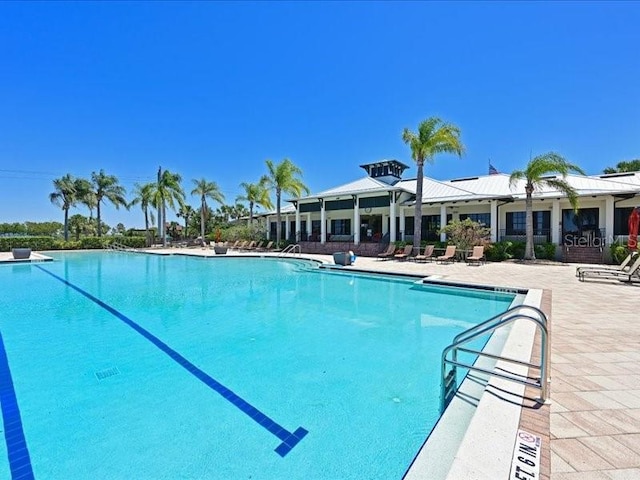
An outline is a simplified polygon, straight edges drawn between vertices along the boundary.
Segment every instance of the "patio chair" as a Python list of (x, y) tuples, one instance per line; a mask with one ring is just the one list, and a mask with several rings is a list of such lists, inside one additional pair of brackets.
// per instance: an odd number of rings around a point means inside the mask
[(434, 245), (426, 245), (424, 251), (422, 255), (419, 254), (413, 258), (417, 262), (427, 263), (426, 262), (427, 260), (431, 261), (435, 258), (433, 257), (434, 249)]
[(390, 243), (385, 251), (377, 255), (379, 261), (380, 260), (386, 260), (390, 258), (394, 255), (396, 250), (395, 245), (396, 244)]
[(259, 249), (262, 251), (270, 251), (272, 249), (274, 241), (270, 241), (263, 247)]
[(451, 262), (451, 263), (455, 261), (456, 250), (456, 246), (448, 245), (450, 246), (447, 246), (444, 254), (436, 258), (436, 261), (442, 263), (447, 263)]
[(636, 255), (634, 260), (629, 269), (624, 271), (608, 269), (604, 267), (600, 268), (586, 269), (580, 271), (578, 277), (580, 281), (584, 281), (587, 278), (610, 279), (614, 279), (625, 282), (630, 282), (634, 276), (640, 281), (640, 255)]
[(623, 272), (627, 271), (630, 267), (631, 262), (634, 258), (640, 252), (636, 251), (633, 251), (626, 257), (620, 265), (612, 265), (608, 266), (596, 265), (580, 266), (576, 268), (576, 276), (579, 276), (581, 271), (592, 270), (594, 269), (601, 270), (622, 271)]
[(405, 260), (411, 256), (413, 249), (413, 245), (407, 245), (403, 248), (405, 249), (400, 253), (394, 255), (394, 259), (399, 260)]
[(473, 249), (472, 254), (466, 258), (467, 265), (476, 265), (478, 266), (485, 261), (484, 246), (474, 246)]

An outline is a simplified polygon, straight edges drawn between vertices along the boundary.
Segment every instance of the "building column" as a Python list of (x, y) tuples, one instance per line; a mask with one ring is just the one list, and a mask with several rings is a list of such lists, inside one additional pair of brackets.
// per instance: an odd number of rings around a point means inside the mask
[(296, 243), (300, 242), (301, 236), (301, 222), (299, 206), (299, 202), (296, 203), (295, 223), (295, 227)]
[(312, 231), (311, 212), (307, 213), (307, 218), (306, 225), (307, 237), (308, 241), (310, 239), (312, 234)]
[(321, 209), (320, 213), (321, 215), (321, 243), (324, 244), (326, 243), (326, 233), (327, 235), (326, 226), (326, 213), (324, 199), (321, 204)]
[(360, 224), (359, 203), (359, 199), (356, 194), (353, 197), (354, 201), (353, 214), (353, 234), (354, 244), (357, 245), (360, 243)]
[[(440, 224), (441, 228), (444, 228), (447, 224), (447, 218), (446, 205), (442, 204), (440, 208)], [(444, 232), (440, 234), (440, 240), (441, 242), (445, 242), (447, 240), (446, 235)]]
[(499, 238), (498, 200), (491, 200), (490, 211), (490, 218), (491, 226), (490, 224), (491, 232), (491, 242), (497, 242)]
[(560, 232), (561, 228), (560, 205), (560, 201), (557, 199), (552, 200), (551, 216), (550, 220), (551, 226), (551, 242), (559, 246), (561, 242), (561, 236)]
[(405, 241), (406, 229), (405, 214), (405, 210), (407, 210), (403, 207), (400, 207), (400, 217), (399, 225), (401, 236), (401, 241)]
[(390, 224), (390, 242), (395, 242), (397, 237), (396, 226), (396, 203), (395, 192), (391, 192), (390, 213), (389, 226)]
[(615, 203), (614, 199), (611, 195), (605, 198), (605, 238), (606, 242), (605, 245), (610, 245), (615, 241), (614, 234)]
[(270, 218), (269, 216), (265, 216), (266, 224), (266, 237), (267, 241), (271, 240), (270, 235), (270, 222), (271, 224)]

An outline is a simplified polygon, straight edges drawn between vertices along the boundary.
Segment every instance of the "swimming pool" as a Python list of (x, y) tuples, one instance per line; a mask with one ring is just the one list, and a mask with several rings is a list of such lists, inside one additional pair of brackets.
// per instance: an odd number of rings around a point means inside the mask
[(0, 477), (32, 471), (35, 478), (170, 478), (326, 479), (401, 478), (439, 417), (440, 353), (455, 334), (509, 307), (514, 294), (415, 285), (414, 280), (324, 271), (312, 263), (298, 260), (168, 257), (109, 252), (54, 254), (58, 262), (0, 267), (2, 298), (0, 378), (6, 454), (0, 461)]

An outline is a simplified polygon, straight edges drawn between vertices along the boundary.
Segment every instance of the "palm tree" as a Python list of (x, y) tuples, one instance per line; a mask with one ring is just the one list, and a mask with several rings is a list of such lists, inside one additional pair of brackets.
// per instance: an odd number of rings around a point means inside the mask
[(75, 240), (79, 241), (81, 234), (87, 229), (88, 223), (88, 219), (84, 216), (80, 214), (74, 214), (69, 219), (69, 227), (75, 236)]
[(101, 203), (105, 199), (112, 203), (118, 210), (121, 205), (129, 210), (129, 206), (125, 198), (126, 191), (124, 187), (120, 185), (116, 176), (112, 175), (108, 175), (101, 169), (99, 173), (92, 172), (93, 193), (95, 196), (95, 203), (97, 214), (97, 236), (100, 237), (102, 233), (101, 210)]
[(191, 193), (193, 195), (199, 195), (201, 202), (200, 215), (201, 213), (201, 239), (203, 243), (205, 240), (205, 217), (208, 213), (207, 204), (206, 200), (209, 198), (221, 204), (224, 202), (224, 196), (215, 182), (210, 182), (203, 178), (198, 180), (194, 179), (193, 182), (195, 186)]
[(184, 204), (180, 208), (177, 213), (177, 216), (185, 219), (184, 232), (184, 239), (186, 239), (187, 235), (189, 219), (193, 214), (194, 212), (193, 208), (189, 205)]
[(624, 161), (618, 162), (615, 167), (608, 167), (603, 170), (603, 174), (608, 174), (626, 172), (633, 172), (640, 171), (640, 159), (633, 159), (635, 160)]
[(180, 175), (172, 173), (165, 169), (161, 174), (157, 183), (153, 184), (153, 188), (151, 193), (152, 203), (156, 207), (160, 221), (160, 231), (157, 233), (161, 236), (163, 245), (166, 246), (166, 206), (168, 205), (171, 209), (176, 210), (176, 202), (180, 207), (184, 202), (184, 192), (181, 186), (182, 179)]
[(274, 164), (271, 160), (266, 160), (266, 164), (268, 169), (268, 175), (264, 176), (259, 182), (263, 182), (268, 189), (274, 189), (276, 194), (276, 240), (279, 244), (281, 237), (281, 197), (283, 192), (293, 196), (298, 197), (303, 193), (308, 194), (309, 190), (298, 176), (302, 176), (302, 170), (294, 164), (287, 157), (278, 164)]
[(134, 197), (130, 204), (130, 207), (138, 203), (140, 203), (142, 211), (144, 212), (145, 224), (145, 233), (147, 246), (151, 246), (149, 224), (154, 222), (153, 212), (149, 208), (153, 203), (153, 193), (155, 185), (153, 183), (149, 183), (142, 185), (136, 183), (134, 186)]
[[(537, 156), (530, 160), (525, 169), (513, 171), (510, 177), (510, 187), (514, 186), (520, 181), (525, 181), (526, 205), (526, 243), (524, 260), (535, 260), (535, 255), (533, 239), (534, 235), (533, 224), (533, 215), (532, 196), (534, 191), (546, 186), (553, 188), (567, 196), (573, 208), (577, 210), (578, 199), (576, 190), (566, 181), (567, 174), (573, 172), (585, 175), (580, 167), (569, 162), (557, 153), (550, 152)], [(560, 174), (563, 178), (556, 178), (555, 173)]]
[(77, 178), (76, 181), (76, 188), (77, 192), (76, 196), (78, 202), (84, 204), (89, 210), (89, 219), (93, 219), (93, 211), (97, 206), (97, 201), (95, 193), (91, 181), (83, 178)]
[(415, 203), (413, 244), (414, 248), (419, 250), (421, 244), (422, 206), (422, 196), (424, 175), (423, 171), (425, 162), (433, 163), (436, 154), (443, 153), (451, 153), (460, 156), (464, 153), (465, 148), (460, 139), (460, 130), (457, 126), (443, 122), (439, 117), (431, 117), (419, 124), (417, 134), (405, 128), (402, 135), (403, 142), (410, 146), (413, 159), (417, 165), (416, 199)]
[(49, 198), (52, 203), (61, 207), (64, 212), (64, 240), (68, 242), (68, 217), (69, 209), (75, 205), (77, 201), (77, 181), (69, 174), (67, 174), (62, 177), (54, 180), (53, 183), (55, 191), (50, 194)]
[(270, 199), (269, 191), (266, 186), (264, 177), (257, 183), (248, 183), (244, 182), (239, 185), (244, 190), (243, 194), (237, 197), (236, 201), (245, 201), (249, 202), (249, 224), (253, 224), (254, 210), (254, 206), (260, 206), (267, 209), (273, 209), (273, 205)]

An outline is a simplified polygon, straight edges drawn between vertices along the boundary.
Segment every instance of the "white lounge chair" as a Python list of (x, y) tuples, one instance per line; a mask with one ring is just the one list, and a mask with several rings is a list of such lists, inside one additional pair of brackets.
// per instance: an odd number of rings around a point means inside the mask
[(578, 275), (579, 280), (583, 281), (587, 278), (610, 279), (614, 279), (626, 282), (631, 282), (633, 276), (640, 280), (640, 255), (636, 255), (634, 260), (629, 269), (624, 271), (618, 270), (614, 270), (602, 267), (603, 268), (585, 269), (580, 271)]
[(603, 270), (620, 271), (624, 272), (628, 270), (632, 261), (637, 254), (638, 256), (639, 251), (633, 251), (626, 257), (620, 265), (612, 265), (608, 266), (596, 265), (580, 266), (576, 268), (576, 276), (580, 276), (579, 275), (581, 271), (592, 270)]

